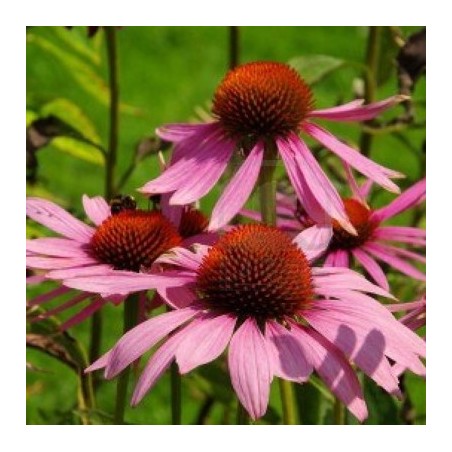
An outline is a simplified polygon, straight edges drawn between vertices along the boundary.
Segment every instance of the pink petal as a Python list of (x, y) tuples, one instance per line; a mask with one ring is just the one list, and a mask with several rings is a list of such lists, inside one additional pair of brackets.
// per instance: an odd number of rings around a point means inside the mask
[(313, 261), (321, 255), (327, 250), (333, 234), (333, 228), (329, 225), (315, 225), (304, 230), (295, 237), (293, 241), (301, 250), (305, 255), (309, 261)]
[(29, 285), (36, 285), (41, 283), (46, 280), (46, 277), (45, 277), (41, 275), (34, 275), (26, 277), (26, 284)]
[(71, 268), (80, 266), (84, 266), (99, 263), (94, 259), (90, 257), (86, 255), (82, 257), (65, 258), (55, 257), (56, 258), (51, 257), (29, 256), (26, 257), (26, 264), (27, 268), (48, 269), (50, 270), (57, 269)]
[(357, 106), (358, 107), (364, 104), (365, 100), (363, 99), (355, 99), (355, 100), (348, 102), (348, 103), (333, 107), (331, 107), (324, 109), (315, 110), (308, 114), (308, 117), (318, 117), (317, 114), (325, 114), (336, 113), (347, 112), (355, 110)]
[(204, 232), (206, 233), (201, 233), (191, 237), (184, 239), (181, 245), (184, 247), (188, 248), (198, 244), (213, 246), (218, 240), (220, 236), (216, 233), (212, 232)]
[(378, 263), (370, 256), (364, 251), (360, 248), (356, 248), (351, 251), (353, 255), (356, 259), (364, 268), (378, 285), (384, 289), (384, 290), (389, 291), (389, 284), (385, 274)]
[(335, 261), (334, 266), (339, 267), (343, 267), (348, 268), (349, 266), (349, 252), (345, 250), (338, 249), (336, 252), (335, 257)]
[(83, 195), (82, 200), (85, 212), (89, 219), (97, 226), (98, 226), (106, 219), (111, 215), (111, 210), (109, 205), (102, 196), (98, 196), (90, 198), (86, 195)]
[(156, 290), (160, 296), (165, 303), (174, 309), (179, 309), (187, 307), (194, 304), (199, 301), (199, 299), (196, 293), (196, 288), (194, 282), (177, 287), (161, 287)]
[(258, 178), (262, 164), (264, 153), (264, 147), (262, 142), (258, 142), (250, 152), (245, 161), (226, 187), (214, 208), (211, 217), (210, 223), (208, 229), (211, 231), (216, 231), (228, 223), (238, 212), (248, 199), (252, 192)]
[(336, 251), (329, 251), (326, 255), (326, 257), (323, 265), (325, 266), (323, 267), (335, 267), (336, 255)]
[(176, 228), (179, 228), (181, 219), (185, 206), (174, 205), (170, 205), (169, 201), (173, 193), (165, 193), (161, 195), (161, 210), (163, 214), (167, 219), (171, 221)]
[(365, 105), (357, 104), (363, 100), (357, 101), (355, 105), (350, 105), (354, 103), (346, 104), (347, 107), (350, 106), (351, 108), (342, 108), (343, 106), (321, 110), (312, 111), (309, 115), (309, 117), (326, 119), (333, 121), (366, 121), (374, 118), (384, 111), (395, 105), (406, 100), (409, 97), (402, 95), (396, 95), (381, 101)]
[(83, 309), (77, 314), (72, 317), (62, 324), (59, 328), (60, 331), (65, 331), (70, 328), (82, 322), (86, 319), (91, 316), (103, 306), (107, 302), (99, 297), (95, 298), (90, 304)]
[(373, 212), (371, 219), (380, 222), (393, 217), (404, 211), (413, 207), (420, 203), (425, 199), (426, 191), (426, 179), (424, 178), (405, 191), (388, 205)]
[(131, 406), (136, 406), (168, 368), (174, 359), (177, 348), (185, 340), (184, 329), (168, 339), (153, 355), (144, 369), (138, 381), (133, 394), (131, 402)]
[(389, 245), (385, 243), (374, 242), (374, 244), (377, 244), (388, 253), (395, 256), (400, 257), (405, 257), (409, 259), (417, 261), (426, 264), (426, 259), (425, 255), (422, 255), (406, 249), (405, 248), (401, 248), (394, 246)]
[(366, 200), (368, 198), (373, 185), (373, 181), (369, 179), (368, 179), (360, 186), (359, 191), (361, 195), (362, 199)]
[(79, 277), (88, 276), (94, 276), (110, 274), (115, 274), (113, 268), (109, 265), (100, 264), (102, 265), (93, 265), (85, 267), (81, 267), (73, 268), (58, 270), (54, 270), (47, 273), (47, 278), (57, 279), (61, 279), (61, 280)]
[(307, 185), (324, 211), (331, 217), (337, 220), (343, 228), (353, 234), (356, 233), (355, 229), (348, 219), (343, 202), (337, 191), (325, 174), (312, 154), (304, 142), (299, 137), (292, 133), (288, 137), (288, 142), (295, 154), (295, 159)]
[(57, 205), (49, 201), (38, 198), (27, 198), (26, 207), (27, 216), (35, 221), (64, 236), (82, 243), (88, 243), (94, 233), (94, 229), (74, 217)]
[(56, 288), (37, 296), (31, 300), (27, 302), (27, 306), (31, 307), (34, 306), (38, 305), (43, 304), (54, 299), (71, 291), (72, 290), (68, 288), (63, 286), (60, 286)]
[(407, 262), (403, 260), (398, 257), (392, 252), (387, 250), (383, 245), (375, 243), (368, 243), (362, 247), (363, 249), (380, 260), (386, 263), (395, 268), (403, 273), (416, 279), (423, 281), (426, 279), (425, 274)]
[(354, 371), (342, 353), (331, 343), (325, 338), (314, 330), (310, 328), (299, 327), (298, 325), (293, 325), (292, 330), (292, 334), (297, 337), (298, 341), (304, 345), (310, 356), (310, 359), (317, 372), (331, 390), (361, 422), (367, 418), (368, 414), (361, 387)]
[(204, 314), (197, 318), (183, 329), (184, 340), (178, 348), (176, 354), (176, 358), (181, 374), (184, 374), (199, 366), (212, 361), (218, 357), (226, 348), (232, 336), (237, 319), (235, 316), (229, 315), (212, 316), (211, 314)]
[(80, 303), (90, 297), (92, 295), (84, 293), (80, 293), (66, 302), (37, 316), (30, 319), (31, 323), (38, 321), (40, 321), (55, 315), (75, 305)]
[(196, 271), (199, 267), (202, 261), (202, 257), (199, 255), (187, 249), (180, 247), (174, 247), (166, 253), (157, 258), (154, 263), (159, 264), (163, 263), (173, 265), (190, 270)]
[(216, 127), (211, 127), (217, 124), (215, 123), (203, 124), (176, 123), (172, 124), (167, 124), (161, 127), (156, 130), (156, 134), (162, 139), (166, 141), (173, 142), (179, 142), (183, 140), (196, 133), (208, 131), (212, 131)]
[(142, 323), (126, 333), (117, 343), (113, 348), (107, 365), (105, 371), (105, 377), (109, 379), (113, 378), (131, 363), (137, 359), (172, 331), (184, 323), (197, 315), (199, 311), (189, 308), (177, 310), (160, 315)]
[(426, 246), (426, 232), (424, 229), (413, 227), (386, 226), (384, 227), (379, 227), (375, 229), (372, 235), (373, 238), (391, 241), (397, 241), (403, 243), (408, 243), (414, 245)]
[(168, 272), (156, 274), (149, 274), (120, 271), (116, 271), (106, 275), (99, 275), (65, 279), (63, 282), (66, 286), (95, 293), (126, 295), (130, 293), (145, 290), (182, 285), (193, 280), (193, 273), (187, 274), (180, 272)]
[(387, 309), (391, 312), (410, 311), (414, 309), (416, 309), (420, 307), (425, 307), (425, 300), (419, 300), (421, 301), (409, 302), (402, 302), (390, 305), (386, 304), (385, 307)]
[(311, 123), (303, 123), (303, 129), (304, 131), (340, 157), (344, 160), (351, 166), (375, 182), (388, 190), (396, 193), (400, 193), (399, 188), (388, 178), (399, 178), (403, 176), (399, 173), (386, 168), (374, 162), (361, 154), (356, 150), (345, 144), (340, 141), (327, 131), (319, 126)]
[(289, 147), (285, 140), (277, 139), (276, 141), (278, 149), (285, 166), (289, 178), (299, 200), (309, 216), (311, 218), (318, 224), (328, 224), (331, 220), (307, 185), (304, 176), (301, 172), (298, 163), (296, 162), (293, 150)]
[(61, 238), (47, 237), (43, 238), (39, 238), (26, 241), (26, 250), (34, 253), (58, 257), (86, 257), (87, 255), (86, 251), (80, 243), (75, 241)]
[(248, 318), (233, 335), (229, 348), (228, 363), (232, 385), (241, 403), (253, 420), (262, 416), (266, 413), (269, 398), (270, 386), (272, 379), (272, 370), (271, 359), (273, 354), (268, 352), (266, 340), (260, 331), (254, 319)]
[(266, 325), (266, 336), (268, 348), (273, 351), (274, 355), (273, 364), (273, 371), (274, 375), (287, 380), (301, 383), (307, 381), (313, 370), (312, 364), (309, 360), (309, 355), (305, 348), (304, 342), (299, 340), (297, 335), (292, 334), (292, 329), (288, 330), (275, 321), (269, 321)]
[(99, 358), (93, 363), (88, 367), (85, 369), (84, 373), (88, 373), (105, 367), (107, 364), (110, 358), (111, 354), (111, 350), (110, 350)]

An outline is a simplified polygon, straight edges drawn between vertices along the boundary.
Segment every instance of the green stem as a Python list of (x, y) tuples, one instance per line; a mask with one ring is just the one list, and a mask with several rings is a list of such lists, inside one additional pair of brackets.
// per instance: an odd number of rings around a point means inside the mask
[[(130, 365), (120, 374), (117, 384), (116, 401), (114, 416), (114, 425), (120, 425), (124, 424), (124, 414), (127, 398), (127, 391), (130, 372)], [(124, 302), (124, 325), (123, 332), (125, 333), (135, 326), (137, 321), (139, 301), (139, 293), (135, 293), (128, 296)]]
[[(376, 97), (377, 86), (378, 66), (380, 54), (382, 27), (380, 26), (372, 26), (370, 28), (366, 56), (366, 66), (367, 68), (365, 80), (365, 104), (370, 103), (375, 101)], [(366, 132), (363, 132), (360, 139), (360, 149), (362, 154), (366, 156), (370, 154), (373, 139), (372, 135)]]
[(91, 337), (89, 353), (89, 358), (91, 364), (100, 356), (100, 351), (102, 331), (102, 317), (101, 310), (97, 310), (93, 315), (91, 319)]
[(172, 417), (172, 425), (181, 425), (181, 376), (179, 372), (177, 364), (174, 361), (171, 365), (171, 395)]
[(234, 69), (239, 63), (239, 27), (235, 26), (230, 26), (229, 29), (229, 69)]
[(240, 402), (241, 401), (238, 401), (237, 412), (237, 425), (248, 425), (249, 423), (249, 418), (248, 414), (245, 409)]
[(345, 425), (346, 423), (346, 416), (345, 405), (337, 398), (335, 398), (334, 407), (334, 416), (335, 424), (338, 425)]
[[(274, 142), (267, 142), (265, 148), (265, 154), (263, 163), (260, 174), (259, 185), (260, 207), (263, 223), (274, 226), (276, 225), (276, 183), (275, 174), (277, 163), (277, 150)], [(285, 425), (292, 425), (296, 424), (296, 418), (293, 389), (291, 382), (283, 380), (279, 380), (281, 399), (283, 410), (283, 420)]]

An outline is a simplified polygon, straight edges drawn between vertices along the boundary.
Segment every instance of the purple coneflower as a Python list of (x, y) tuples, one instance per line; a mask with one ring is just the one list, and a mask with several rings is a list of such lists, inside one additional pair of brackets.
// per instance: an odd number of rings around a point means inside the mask
[[(423, 179), (412, 186), (386, 206), (373, 210), (369, 207), (366, 200), (371, 186), (369, 181), (361, 187), (357, 186), (356, 181), (352, 178), (349, 183), (354, 196), (343, 200), (347, 214), (357, 234), (351, 234), (334, 219), (317, 224), (306, 212), (294, 198), (279, 194), (277, 207), (278, 215), (277, 225), (288, 232), (297, 234), (298, 241), (303, 242), (303, 246), (310, 249), (312, 254), (316, 249), (319, 256), (325, 249), (325, 245), (330, 242), (325, 254), (325, 266), (349, 267), (351, 257), (364, 268), (376, 283), (388, 291), (389, 285), (385, 274), (377, 261), (381, 261), (406, 275), (425, 282), (425, 274), (409, 262), (412, 261), (425, 263), (425, 256), (394, 244), (399, 244), (425, 248), (426, 240), (425, 228), (383, 225), (385, 221), (419, 204), (425, 200), (427, 180)], [(260, 214), (243, 208), (240, 212), (245, 216), (260, 221)]]
[(208, 193), (217, 182), (224, 171), (235, 150), (245, 156), (245, 161), (225, 189), (213, 210), (208, 230), (216, 230), (227, 224), (245, 203), (254, 188), (262, 165), (277, 157), (276, 148), (284, 163), (288, 175), (302, 204), (312, 216), (311, 205), (318, 205), (344, 228), (353, 233), (353, 228), (348, 219), (342, 200), (300, 136), (300, 131), (313, 138), (363, 174), (390, 191), (398, 192), (398, 188), (389, 178), (401, 178), (401, 174), (378, 165), (336, 138), (311, 120), (322, 119), (337, 121), (365, 121), (373, 118), (385, 110), (403, 100), (404, 96), (395, 96), (379, 102), (363, 106), (363, 100), (356, 100), (344, 105), (322, 110), (315, 110), (313, 96), (309, 87), (294, 69), (285, 64), (272, 62), (253, 62), (235, 68), (227, 74), (215, 92), (212, 112), (216, 120), (206, 124), (171, 124), (161, 127), (157, 132), (162, 139), (175, 143), (172, 164), (162, 175), (142, 186), (141, 191), (146, 194), (171, 193), (171, 204), (187, 204), (199, 199)]
[[(120, 285), (123, 281), (127, 289), (118, 288), (116, 292), (112, 293), (97, 286), (95, 290), (89, 282), (79, 288), (82, 292), (74, 295), (72, 289), (62, 284), (28, 302), (29, 307), (40, 305), (60, 297), (61, 304), (34, 319), (39, 320), (61, 312), (83, 302), (89, 301), (88, 305), (62, 325), (63, 330), (83, 321), (109, 301), (119, 303), (129, 294), (138, 291), (132, 287), (138, 273), (146, 273), (145, 277), (149, 282), (149, 288), (155, 288), (167, 280), (151, 269), (156, 259), (173, 247), (186, 246), (194, 241), (204, 243), (211, 243), (213, 234), (205, 234), (208, 220), (201, 212), (187, 206), (170, 207), (164, 197), (161, 203), (161, 210), (138, 210), (133, 200), (129, 197), (118, 198), (119, 203), (110, 205), (101, 197), (88, 198), (85, 194), (83, 201), (85, 213), (96, 227), (91, 227), (73, 216), (57, 205), (44, 199), (27, 198), (27, 215), (35, 221), (62, 235), (64, 237), (49, 237), (26, 240), (27, 268), (45, 271), (43, 275), (33, 276), (27, 279), (27, 283), (34, 284), (49, 280), (60, 280), (82, 276), (114, 276)], [(147, 300), (145, 292), (139, 294), (142, 311)], [(175, 275), (175, 281), (182, 280)]]
[[(112, 378), (162, 340), (167, 338), (150, 359), (139, 378), (132, 399), (133, 406), (140, 401), (175, 359), (182, 375), (217, 358), (228, 348), (228, 364), (232, 385), (241, 403), (253, 420), (263, 416), (267, 408), (271, 381), (274, 376), (300, 383), (306, 382), (314, 369), (336, 395), (360, 421), (366, 418), (367, 410), (359, 382), (349, 360), (353, 362), (389, 393), (399, 394), (398, 380), (393, 373), (388, 358), (423, 376), (425, 369), (419, 357), (425, 356), (425, 342), (396, 320), (388, 310), (364, 292), (391, 297), (387, 292), (348, 268), (312, 268), (303, 250), (288, 235), (274, 227), (262, 225), (244, 225), (224, 234), (213, 247), (199, 246), (195, 254), (184, 248), (159, 259), (163, 262), (178, 266), (183, 275), (192, 275), (187, 285), (192, 292), (193, 304), (152, 318), (125, 334), (112, 349), (89, 367), (88, 372), (105, 367), (105, 378)], [(74, 287), (83, 285), (77, 278), (64, 282)], [(118, 283), (110, 277), (110, 290), (115, 291)], [(171, 303), (177, 305), (177, 295)], [(147, 282), (143, 279), (143, 290)]]

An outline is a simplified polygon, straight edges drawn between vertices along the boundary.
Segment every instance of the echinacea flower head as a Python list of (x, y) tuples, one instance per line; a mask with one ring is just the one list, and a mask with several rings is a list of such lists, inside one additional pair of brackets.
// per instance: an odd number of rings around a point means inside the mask
[[(227, 349), (228, 366), (232, 385), (241, 403), (253, 419), (263, 416), (267, 409), (271, 382), (274, 376), (299, 383), (307, 381), (314, 370), (360, 421), (366, 418), (367, 410), (359, 382), (350, 362), (354, 363), (391, 394), (399, 394), (398, 381), (393, 372), (388, 358), (421, 375), (426, 371), (419, 357), (425, 356), (425, 342), (397, 321), (387, 309), (371, 297), (369, 293), (392, 297), (387, 292), (347, 268), (316, 268), (311, 265), (308, 255), (285, 233), (274, 227), (256, 224), (240, 226), (223, 235), (214, 246), (198, 246), (195, 253), (181, 248), (162, 257), (161, 261), (177, 267), (188, 278), (186, 288), (191, 290), (193, 302), (189, 305), (152, 318), (125, 334), (112, 349), (89, 367), (87, 371), (105, 368), (105, 378), (112, 378), (162, 340), (166, 338), (147, 363), (135, 388), (132, 400), (133, 406), (140, 401), (175, 359), (182, 375), (217, 358)], [(174, 291), (163, 295), (173, 306), (177, 306), (179, 286)], [(111, 290), (115, 290), (116, 282), (111, 278)]]
[(140, 189), (145, 194), (166, 193), (171, 194), (170, 203), (175, 205), (191, 203), (206, 195), (219, 180), (234, 152), (238, 152), (244, 158), (244, 162), (223, 192), (212, 213), (208, 230), (216, 230), (227, 224), (245, 203), (252, 192), (258, 178), (261, 167), (268, 160), (276, 158), (268, 150), (276, 149), (284, 164), (289, 178), (299, 199), (310, 215), (318, 220), (323, 219), (325, 212), (351, 233), (355, 232), (349, 220), (342, 200), (301, 137), (300, 133), (310, 136), (369, 178), (389, 190), (397, 192), (399, 188), (389, 179), (399, 177), (401, 174), (378, 165), (336, 138), (312, 120), (319, 118), (335, 121), (362, 121), (372, 119), (385, 110), (403, 100), (403, 96), (396, 96), (376, 103), (363, 106), (362, 99), (344, 105), (323, 110), (315, 110), (313, 95), (310, 88), (295, 70), (286, 64), (271, 62), (254, 62), (239, 66), (227, 73), (214, 94), (212, 113), (215, 121), (202, 124), (171, 124), (161, 127), (157, 132), (161, 138), (175, 144), (171, 165), (158, 178), (147, 183)]
[[(156, 260), (173, 247), (184, 246), (192, 240), (203, 243), (209, 243), (204, 232), (208, 220), (203, 214), (188, 206), (169, 207), (164, 199), (160, 210), (143, 210), (136, 208), (136, 203), (129, 197), (118, 197), (110, 205), (101, 197), (90, 198), (84, 195), (83, 204), (86, 214), (95, 227), (89, 226), (50, 201), (37, 198), (27, 198), (27, 215), (35, 221), (60, 234), (63, 237), (49, 237), (27, 240), (27, 268), (45, 272), (38, 279), (62, 281), (67, 278), (88, 277), (87, 281), (78, 288), (82, 293), (76, 295), (57, 308), (57, 312), (61, 311), (62, 306), (68, 308), (89, 299), (91, 303), (74, 319), (79, 322), (100, 308), (108, 301), (121, 302), (125, 296), (135, 292), (133, 284), (137, 274), (142, 272), (149, 281), (149, 288), (154, 288), (165, 281), (153, 267)], [(61, 296), (70, 295), (71, 289), (63, 284), (29, 302), (29, 306), (39, 305)], [(123, 283), (123, 287), (112, 293), (104, 290), (102, 286), (93, 287), (89, 279), (94, 276), (99, 279), (110, 275)], [(32, 277), (29, 282), (36, 283), (36, 277)]]
[[(356, 232), (352, 234), (334, 219), (329, 222), (316, 223), (299, 204), (295, 198), (279, 194), (277, 207), (278, 215), (277, 224), (286, 231), (297, 235), (297, 240), (303, 243), (303, 247), (308, 247), (319, 256), (323, 253), (326, 266), (348, 267), (353, 260), (364, 268), (371, 278), (384, 289), (388, 290), (389, 286), (386, 276), (378, 262), (380, 261), (408, 276), (424, 282), (426, 274), (413, 265), (414, 261), (425, 265), (425, 255), (419, 253), (418, 248), (426, 248), (426, 230), (418, 227), (384, 225), (386, 221), (423, 202), (426, 195), (426, 180), (423, 179), (409, 188), (387, 205), (376, 209), (370, 207), (367, 199), (371, 185), (368, 181), (359, 188), (353, 178), (350, 185), (354, 197), (342, 198), (349, 219)], [(240, 214), (260, 221), (260, 214), (247, 209), (242, 209)], [(415, 252), (406, 247), (416, 247)]]

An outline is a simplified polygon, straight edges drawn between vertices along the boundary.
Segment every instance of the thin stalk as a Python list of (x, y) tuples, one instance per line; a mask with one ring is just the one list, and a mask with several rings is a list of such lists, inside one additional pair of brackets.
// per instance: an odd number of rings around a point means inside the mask
[(335, 398), (334, 407), (333, 412), (334, 410), (334, 416), (335, 424), (338, 425), (345, 425), (346, 423), (346, 416), (345, 405), (337, 398)]
[[(276, 183), (275, 174), (277, 163), (277, 150), (274, 142), (266, 142), (265, 155), (259, 178), (260, 209), (263, 223), (274, 226), (276, 225)], [(283, 422), (287, 425), (292, 425), (296, 424), (296, 416), (293, 389), (291, 382), (280, 379), (279, 382), (282, 406), (283, 408)]]
[[(119, 113), (119, 97), (118, 66), (116, 32), (115, 27), (105, 27), (106, 42), (107, 50), (107, 58), (109, 78), (110, 101), (109, 114), (109, 140), (108, 149), (105, 155), (105, 165), (106, 169), (105, 176), (105, 186), (104, 193), (107, 200), (111, 199), (115, 193), (114, 182), (114, 177), (117, 157), (118, 135)], [(91, 322), (91, 326), (89, 356), (90, 362), (94, 362), (100, 355), (102, 331), (102, 311), (100, 310), (93, 314)]]
[(237, 425), (248, 425), (249, 423), (249, 418), (248, 414), (245, 409), (240, 402), (241, 401), (238, 401), (237, 412)]
[[(375, 101), (376, 97), (377, 86), (378, 66), (380, 54), (382, 27), (380, 26), (371, 26), (367, 45), (366, 60), (366, 66), (367, 68), (365, 80), (365, 104), (370, 103)], [(366, 156), (370, 154), (373, 138), (372, 134), (366, 132), (362, 132), (360, 140), (360, 149), (362, 154)]]
[(172, 418), (172, 425), (181, 425), (181, 389), (181, 376), (179, 372), (177, 364), (174, 361), (171, 365), (170, 374), (171, 372), (171, 402), (172, 412), (171, 410)]
[[(127, 398), (127, 391), (130, 372), (130, 365), (120, 374), (117, 384), (116, 401), (114, 416), (114, 425), (120, 425), (124, 424), (124, 415)], [(124, 302), (124, 323), (123, 332), (125, 333), (135, 326), (137, 322), (139, 303), (139, 295), (136, 293), (128, 296)]]
[(235, 26), (230, 26), (229, 29), (229, 69), (235, 68), (239, 63), (239, 27)]

